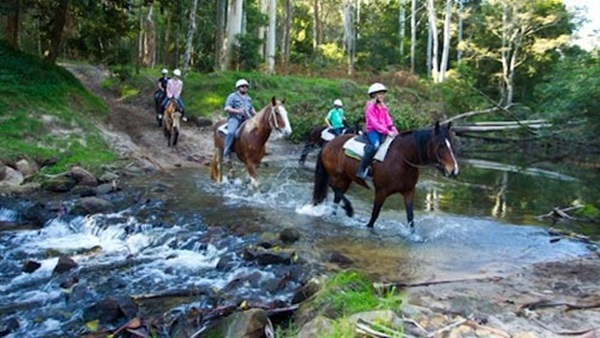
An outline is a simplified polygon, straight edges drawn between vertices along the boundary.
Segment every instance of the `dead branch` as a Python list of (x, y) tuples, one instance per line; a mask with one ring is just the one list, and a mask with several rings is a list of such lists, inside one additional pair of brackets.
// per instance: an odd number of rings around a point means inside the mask
[(152, 294), (147, 294), (133, 295), (130, 297), (134, 300), (148, 300), (161, 298), (172, 297), (188, 297), (202, 295), (206, 295), (209, 293), (205, 290), (181, 289), (176, 290), (168, 290), (164, 292), (160, 293)]
[(441, 284), (458, 283), (467, 282), (480, 282), (482, 281), (497, 282), (503, 279), (503, 277), (494, 276), (492, 277), (470, 278), (463, 279), (445, 280), (436, 280), (424, 282), (412, 283), (397, 282), (393, 283), (374, 283), (373, 285), (376, 290), (388, 290), (392, 288), (399, 288), (418, 287), (434, 285)]
[(512, 337), (510, 334), (502, 330), (480, 324), (475, 321), (471, 320), (468, 320), (465, 324), (477, 330), (487, 331), (495, 335), (508, 338)]
[[(447, 119), (441, 122), (441, 124), (445, 124), (459, 119), (467, 118), (472, 116), (491, 113), (501, 111), (503, 108), (499, 106), (494, 107), (482, 110), (466, 112)], [(509, 109), (512, 105), (509, 106), (504, 109)]]
[(596, 327), (598, 328), (592, 328), (575, 331), (557, 331), (549, 327), (545, 324), (539, 320), (533, 317), (530, 317), (532, 318), (528, 318), (546, 330), (551, 332), (557, 335), (564, 336), (562, 335), (569, 336), (577, 336), (586, 334), (594, 331), (600, 328)]
[(533, 310), (542, 308), (555, 307), (566, 307), (566, 311), (585, 309), (600, 308), (600, 301), (597, 301), (585, 303), (572, 303), (563, 301), (541, 300), (534, 302), (528, 303), (521, 305), (520, 309), (528, 309)]
[(561, 218), (574, 219), (569, 215), (567, 213), (568, 211), (580, 209), (584, 207), (583, 205), (579, 206), (575, 206), (566, 208), (562, 208), (562, 209), (557, 207), (553, 208), (552, 211), (548, 212), (548, 213), (543, 215), (537, 216), (538, 219), (549, 218), (554, 218), (556, 217)]
[(464, 318), (462, 319), (457, 321), (439, 329), (434, 332), (428, 334), (427, 337), (434, 337), (441, 333), (449, 330), (455, 327), (462, 325), (468, 321), (468, 319)]

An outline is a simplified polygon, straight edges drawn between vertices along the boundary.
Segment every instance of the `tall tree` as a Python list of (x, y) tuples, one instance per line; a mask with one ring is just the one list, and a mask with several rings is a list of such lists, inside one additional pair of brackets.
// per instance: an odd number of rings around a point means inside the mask
[(232, 61), (234, 46), (238, 45), (237, 37), (242, 31), (243, 9), (243, 0), (230, 0), (228, 13), (227, 20), (227, 24), (226, 37), (223, 45), (224, 51), (223, 53), (224, 57), (224, 61), (221, 66), (221, 70), (226, 70), (230, 69)]
[(411, 0), (411, 47), (410, 66), (411, 72), (415, 73), (415, 67), (416, 47), (416, 26), (417, 4), (417, 0)]
[(443, 41), (443, 49), (442, 56), (439, 73), (438, 82), (443, 82), (444, 81), (449, 61), (450, 41), (450, 37), (451, 33), (450, 30), (450, 26), (452, 14), (452, 6), (453, 0), (446, 0), (446, 4), (444, 18)]
[(400, 35), (399, 44), (399, 48), (400, 58), (401, 62), (403, 62), (404, 56), (404, 41), (406, 29), (406, 20), (405, 1), (407, 0), (400, 0), (399, 3), (399, 37)]
[(342, 5), (344, 29), (345, 34), (346, 48), (347, 53), (348, 57), (348, 74), (351, 75), (354, 73), (355, 53), (355, 37), (353, 13), (353, 0), (344, 0)]
[(293, 14), (293, 8), (291, 0), (285, 0), (285, 17), (282, 44), (283, 45), (282, 52), (282, 63), (286, 68), (290, 59), (290, 39), (291, 29)]
[[(258, 52), (262, 59), (263, 58), (265, 57), (265, 45), (267, 28), (265, 25), (260, 25), (258, 33), (258, 37), (261, 41)], [(260, 13), (265, 16), (268, 16), (269, 0), (260, 0)]]
[(154, 25), (153, 14), (154, 2), (150, 1), (148, 12), (145, 19), (144, 32), (144, 51), (142, 65), (154, 67), (155, 63), (156, 56), (155, 29)]
[(55, 63), (58, 57), (62, 43), (63, 32), (66, 23), (67, 15), (69, 8), (69, 0), (58, 0), (54, 11), (52, 28), (50, 34), (50, 46), (46, 57), (46, 61), (50, 63)]
[(437, 20), (435, 11), (434, 0), (427, 0), (428, 18), (430, 35), (431, 39), (431, 55), (430, 59), (431, 65), (429, 68), (431, 69), (432, 75), (434, 82), (439, 82), (439, 60), (438, 56), (439, 48), (439, 41), (437, 29)]
[(270, 0), (269, 9), (269, 27), (267, 39), (267, 69), (268, 73), (273, 73), (275, 64), (275, 54), (276, 34), (275, 29), (276, 31), (276, 0)]
[(194, 33), (196, 29), (196, 14), (197, 10), (198, 0), (191, 0), (189, 19), (188, 28), (186, 39), (186, 49), (184, 54), (183, 67), (183, 72), (187, 73), (190, 65), (193, 49), (193, 41)]
[(215, 60), (214, 69), (221, 69), (224, 62), (224, 53), (223, 55), (224, 47), (224, 39), (226, 27), (226, 12), (227, 0), (217, 0), (216, 12), (216, 28), (215, 45), (214, 58)]
[(20, 22), (21, 4), (21, 0), (7, 0), (6, 8), (7, 12), (6, 27), (6, 35), (5, 37), (8, 44), (17, 50), (19, 47), (19, 32)]
[(462, 51), (463, 47), (462, 46), (463, 36), (464, 14), (464, 1), (466, 0), (457, 0), (459, 6), (458, 9), (458, 22), (457, 43), (457, 61), (460, 61), (462, 56)]
[(320, 44), (321, 46), (321, 24), (320, 15), (319, 4), (319, 0), (313, 0), (313, 49), (317, 49)]

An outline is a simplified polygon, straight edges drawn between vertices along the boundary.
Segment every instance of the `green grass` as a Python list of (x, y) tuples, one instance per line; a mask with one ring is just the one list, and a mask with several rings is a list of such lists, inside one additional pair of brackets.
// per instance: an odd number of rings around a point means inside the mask
[(48, 64), (33, 56), (15, 51), (0, 43), (0, 87), (0, 147), (3, 151), (0, 155), (0, 160), (10, 163), (22, 158), (29, 158), (41, 163), (51, 160), (56, 163), (42, 169), (47, 172), (59, 172), (74, 164), (82, 165), (92, 171), (98, 171), (101, 164), (114, 161), (116, 157), (110, 150), (94, 125), (94, 121), (105, 118), (109, 112), (103, 101), (91, 94), (66, 70), (58, 66)]

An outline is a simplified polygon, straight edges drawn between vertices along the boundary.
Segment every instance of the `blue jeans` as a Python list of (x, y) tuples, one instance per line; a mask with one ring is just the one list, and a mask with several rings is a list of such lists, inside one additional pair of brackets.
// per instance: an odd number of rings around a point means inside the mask
[(368, 154), (373, 153), (373, 156), (384, 140), (386, 136), (386, 135), (380, 133), (374, 130), (367, 133), (367, 137), (369, 141), (369, 142), (365, 147), (365, 156)]
[(235, 134), (240, 125), (245, 119), (238, 116), (240, 115), (229, 115), (227, 119), (227, 134), (225, 138), (224, 147), (224, 156), (229, 158), (233, 144), (235, 138)]

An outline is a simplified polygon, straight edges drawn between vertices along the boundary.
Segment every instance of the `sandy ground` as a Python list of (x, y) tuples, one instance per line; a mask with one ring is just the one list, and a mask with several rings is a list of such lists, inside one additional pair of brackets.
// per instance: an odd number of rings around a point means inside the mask
[[(405, 314), (409, 322), (405, 331), (407, 337), (583, 337), (592, 338), (600, 334), (600, 261), (598, 253), (561, 262), (552, 262), (536, 264), (509, 276), (474, 280), (448, 281), (436, 281), (432, 284), (408, 287)], [(104, 99), (111, 109), (111, 115), (104, 124), (98, 125), (115, 151), (123, 158), (131, 159), (153, 170), (170, 169), (175, 167), (208, 165), (212, 155), (213, 145), (210, 127), (199, 128), (193, 119), (183, 125), (178, 146), (169, 148), (160, 128), (156, 124), (150, 93), (148, 98), (129, 104), (120, 103), (116, 95), (101, 88), (99, 84), (108, 74), (104, 70), (88, 66), (71, 66), (65, 66), (90, 90)], [(286, 151), (275, 147), (271, 152)]]

